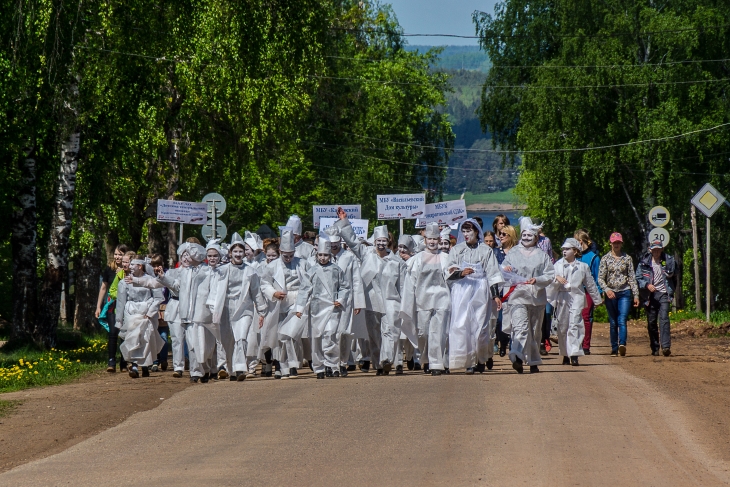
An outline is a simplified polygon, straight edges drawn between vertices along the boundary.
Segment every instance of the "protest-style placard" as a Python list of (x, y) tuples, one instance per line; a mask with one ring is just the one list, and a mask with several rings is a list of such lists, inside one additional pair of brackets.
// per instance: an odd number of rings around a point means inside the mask
[[(368, 234), (368, 228), (369, 220), (365, 219), (348, 219), (355, 233), (358, 238), (367, 238)], [(337, 221), (337, 218), (320, 218), (320, 231), (324, 231), (331, 226)]]
[(361, 218), (361, 205), (357, 204), (358, 205), (313, 205), (313, 222), (314, 228), (320, 228), (320, 218), (338, 218), (337, 211), (339, 207), (343, 208), (349, 220)]
[(407, 219), (414, 219), (422, 217), (425, 212), (425, 194), (400, 194), (396, 195), (377, 195), (377, 210), (378, 220)]
[(204, 202), (191, 202), (174, 200), (158, 199), (157, 204), (157, 221), (164, 222), (169, 222), (186, 224), (201, 225), (205, 224), (207, 220), (207, 211), (208, 205)]

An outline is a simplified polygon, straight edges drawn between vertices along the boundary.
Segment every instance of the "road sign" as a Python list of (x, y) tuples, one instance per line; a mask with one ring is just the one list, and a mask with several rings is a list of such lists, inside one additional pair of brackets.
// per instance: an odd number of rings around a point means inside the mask
[(670, 213), (665, 207), (661, 206), (656, 206), (650, 210), (649, 215), (649, 221), (653, 227), (664, 227), (669, 223), (670, 219)]
[(654, 227), (649, 233), (648, 240), (651, 244), (654, 240), (658, 240), (662, 242), (663, 247), (666, 248), (670, 241), (670, 237), (669, 233), (666, 229), (659, 227)]
[[(201, 227), (201, 233), (206, 242), (213, 238), (213, 229), (212, 220), (208, 220), (206, 224)], [(215, 238), (223, 240), (227, 235), (227, 228), (225, 224), (219, 220), (217, 220), (216, 230), (216, 234)]]
[(702, 188), (692, 199), (691, 203), (709, 219), (715, 212), (725, 201), (725, 197), (710, 184), (706, 183)]
[(216, 218), (217, 218), (223, 215), (226, 209), (226, 202), (225, 198), (221, 195), (217, 193), (208, 193), (201, 201), (208, 204), (208, 208), (207, 212), (210, 218), (212, 217), (213, 209), (214, 204), (216, 208)]

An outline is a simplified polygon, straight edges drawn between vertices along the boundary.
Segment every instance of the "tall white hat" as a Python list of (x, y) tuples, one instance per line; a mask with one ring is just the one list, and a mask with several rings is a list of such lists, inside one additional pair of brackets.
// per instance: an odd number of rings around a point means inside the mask
[(520, 217), (519, 221), (520, 231), (525, 232), (526, 231), (535, 235), (539, 235), (540, 231), (544, 224), (534, 224), (530, 217)]
[(434, 223), (428, 223), (425, 228), (425, 237), (428, 238), (439, 238), (440, 236), (440, 232), (438, 223), (432, 222)]
[(403, 245), (407, 248), (409, 252), (414, 253), (415, 251), (416, 245), (414, 240), (412, 236), (405, 234), (401, 235), (400, 236), (398, 242), (399, 246)]
[(285, 226), (290, 228), (294, 235), (302, 235), (302, 222), (299, 216), (295, 214), (290, 216)]
[(234, 232), (231, 237), (230, 248), (231, 248), (235, 245), (239, 245), (243, 248), (244, 241), (241, 237), (237, 232)]
[(288, 226), (283, 227), (279, 227), (281, 235), (280, 240), (279, 248), (281, 252), (295, 252), (294, 233), (292, 228)]
[(383, 225), (381, 226), (375, 227), (373, 233), (373, 239), (384, 238), (388, 239), (389, 237), (388, 229), (387, 225)]
[(219, 243), (221, 239), (213, 239), (209, 240), (206, 246), (206, 251), (212, 249), (216, 251), (221, 255), (223, 254), (223, 251)]
[(260, 246), (258, 241), (251, 232), (247, 231), (245, 231), (244, 237), (244, 243), (248, 245), (253, 251), (260, 250), (262, 250), (262, 247)]

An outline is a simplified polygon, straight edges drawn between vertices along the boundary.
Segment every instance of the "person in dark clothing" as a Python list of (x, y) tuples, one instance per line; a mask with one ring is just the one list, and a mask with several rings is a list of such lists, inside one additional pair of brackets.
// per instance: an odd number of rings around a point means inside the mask
[(647, 310), (647, 323), (652, 355), (658, 356), (660, 349), (665, 357), (671, 355), (671, 343), (669, 311), (675, 288), (674, 279), (676, 264), (673, 257), (665, 252), (661, 241), (657, 240), (650, 242), (649, 251), (641, 259), (636, 269), (636, 278), (639, 289), (642, 304)]

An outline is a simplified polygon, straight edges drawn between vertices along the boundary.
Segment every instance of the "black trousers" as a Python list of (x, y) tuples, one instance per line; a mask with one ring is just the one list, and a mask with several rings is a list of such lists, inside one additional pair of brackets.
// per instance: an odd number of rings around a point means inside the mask
[(650, 297), (647, 312), (648, 330), (650, 341), (652, 351), (657, 351), (661, 348), (668, 350), (671, 346), (670, 321), (668, 316), (670, 304), (669, 296), (665, 293), (653, 292)]

